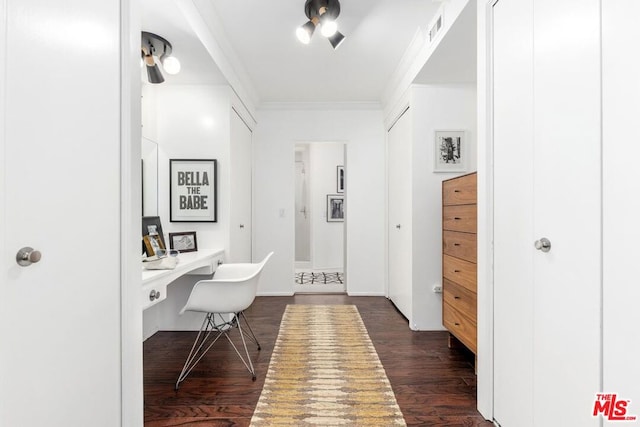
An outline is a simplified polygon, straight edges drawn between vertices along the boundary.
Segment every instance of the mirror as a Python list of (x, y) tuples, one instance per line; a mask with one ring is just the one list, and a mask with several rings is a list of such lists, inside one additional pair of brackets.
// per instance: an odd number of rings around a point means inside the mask
[(158, 144), (151, 140), (143, 137), (141, 150), (142, 160), (142, 212), (143, 216), (158, 216)]

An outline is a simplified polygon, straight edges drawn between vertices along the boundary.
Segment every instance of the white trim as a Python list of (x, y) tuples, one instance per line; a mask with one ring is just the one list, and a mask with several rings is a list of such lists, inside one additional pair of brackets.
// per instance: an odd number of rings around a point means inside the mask
[(478, 27), (477, 31), (478, 55), (477, 101), (478, 109), (478, 160), (477, 164), (478, 176), (478, 327), (477, 335), (478, 349), (477, 373), (478, 377), (477, 392), (477, 409), (486, 419), (493, 420), (494, 394), (493, 378), (494, 374), (493, 297), (493, 95), (493, 68), (493, 54), (492, 50), (493, 32), (492, 13), (494, 4), (499, 0), (485, 0), (478, 4)]
[(140, 10), (137, 2), (130, 0), (120, 0), (121, 15), (120, 34), (121, 56), (120, 85), (121, 91), (120, 122), (120, 190), (121, 204), (120, 208), (121, 308), (121, 426), (126, 427), (138, 427), (143, 425), (144, 420), (143, 411), (142, 310), (139, 301), (141, 284), (139, 227), (139, 219), (142, 215), (140, 203), (141, 191), (140, 171), (141, 145), (141, 85), (139, 76)]
[(351, 102), (262, 102), (257, 109), (267, 111), (339, 111), (382, 110), (382, 103), (375, 101), (365, 101), (361, 102), (357, 101)]

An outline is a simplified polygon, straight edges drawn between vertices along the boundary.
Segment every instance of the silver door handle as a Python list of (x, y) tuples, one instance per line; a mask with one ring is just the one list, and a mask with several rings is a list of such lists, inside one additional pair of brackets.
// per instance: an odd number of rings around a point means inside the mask
[(397, 229), (401, 229), (401, 225), (399, 224), (397, 224), (396, 227)]
[(244, 224), (240, 224), (239, 227), (242, 229), (244, 229), (245, 225), (244, 227)]
[(542, 238), (539, 240), (535, 241), (534, 245), (537, 250), (541, 250), (543, 252), (549, 252), (551, 248), (551, 242), (546, 238)]
[(38, 263), (41, 259), (41, 252), (34, 249), (30, 247), (23, 247), (17, 252), (16, 257), (16, 261), (19, 265), (24, 267), (29, 266), (33, 263)]

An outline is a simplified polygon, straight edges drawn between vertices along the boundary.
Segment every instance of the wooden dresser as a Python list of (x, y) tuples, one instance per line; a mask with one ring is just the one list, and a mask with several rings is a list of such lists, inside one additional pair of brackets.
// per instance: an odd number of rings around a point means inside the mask
[(475, 354), (477, 354), (477, 229), (477, 177), (476, 172), (444, 181), (442, 186), (443, 242), (443, 324), (449, 332)]

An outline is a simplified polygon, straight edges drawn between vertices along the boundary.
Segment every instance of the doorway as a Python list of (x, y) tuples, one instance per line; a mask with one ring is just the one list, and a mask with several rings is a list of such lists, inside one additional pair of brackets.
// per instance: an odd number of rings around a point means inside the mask
[(346, 288), (344, 269), (345, 249), (346, 191), (345, 144), (340, 142), (310, 142), (295, 144), (295, 191), (294, 195), (295, 215), (295, 261), (294, 292), (299, 293), (334, 292), (344, 292)]

